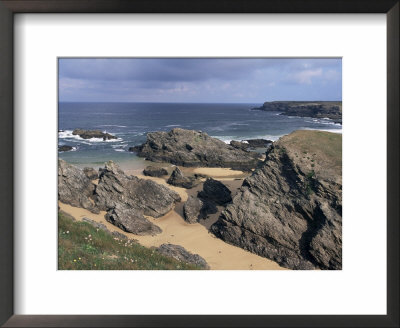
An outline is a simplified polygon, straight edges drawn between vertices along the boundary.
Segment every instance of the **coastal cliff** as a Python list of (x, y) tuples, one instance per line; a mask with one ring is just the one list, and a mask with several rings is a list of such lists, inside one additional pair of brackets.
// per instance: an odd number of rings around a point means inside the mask
[(341, 255), (342, 251), (342, 206), (341, 135), (327, 132), (302, 130), (283, 137), (270, 149), (262, 166), (254, 171), (252, 175), (244, 180), (242, 187), (211, 228), (215, 235), (227, 242), (273, 260), (285, 267), (293, 269), (341, 269), (342, 263)]
[(253, 108), (253, 110), (274, 111), (281, 112), (280, 115), (293, 116), (305, 117), (320, 118), (320, 119), (327, 118), (332, 120), (336, 123), (342, 123), (342, 102), (340, 101), (275, 101), (271, 102), (265, 102), (261, 107)]

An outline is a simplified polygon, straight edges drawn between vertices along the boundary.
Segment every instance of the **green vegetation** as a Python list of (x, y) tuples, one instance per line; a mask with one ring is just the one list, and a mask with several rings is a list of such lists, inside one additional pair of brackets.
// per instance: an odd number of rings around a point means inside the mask
[(58, 270), (172, 270), (188, 270), (200, 269), (198, 267), (177, 261), (174, 259), (159, 254), (156, 250), (147, 248), (130, 239), (123, 239), (116, 237), (105, 231), (96, 228), (86, 222), (80, 222), (74, 221), (59, 212), (58, 221)]

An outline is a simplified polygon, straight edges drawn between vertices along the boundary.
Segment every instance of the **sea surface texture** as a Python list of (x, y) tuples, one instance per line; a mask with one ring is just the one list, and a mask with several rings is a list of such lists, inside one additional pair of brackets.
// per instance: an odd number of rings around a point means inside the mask
[[(199, 130), (206, 132), (210, 135), (228, 143), (232, 140), (242, 140), (260, 138), (274, 140), (297, 129), (314, 129), (341, 133), (342, 126), (327, 119), (321, 119), (284, 116), (277, 112), (266, 112), (251, 109), (261, 104), (231, 104), (159, 103), (59, 103), (59, 145), (69, 145), (74, 147), (73, 151), (59, 153), (59, 157), (79, 166), (88, 166), (99, 167), (109, 160), (113, 160), (126, 169), (135, 169), (143, 166), (143, 159), (139, 158), (133, 153), (128, 151), (129, 147), (142, 144), (146, 139), (146, 133), (154, 131), (168, 131), (177, 127), (186, 129)], [(85, 140), (77, 136), (72, 135), (72, 131), (77, 128), (99, 130), (115, 135), (119, 139), (104, 141), (100, 139), (91, 139)]]

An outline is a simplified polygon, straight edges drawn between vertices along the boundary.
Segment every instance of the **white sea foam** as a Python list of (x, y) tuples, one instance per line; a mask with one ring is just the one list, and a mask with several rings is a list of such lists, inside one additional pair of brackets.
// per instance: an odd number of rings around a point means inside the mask
[(171, 125), (167, 125), (164, 127), (179, 127), (183, 125), (175, 124), (177, 125), (173, 124)]

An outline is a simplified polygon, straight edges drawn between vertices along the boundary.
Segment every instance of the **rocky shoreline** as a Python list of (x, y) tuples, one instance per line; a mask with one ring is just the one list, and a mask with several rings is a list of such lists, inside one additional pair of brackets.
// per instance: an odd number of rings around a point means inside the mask
[(252, 108), (252, 110), (273, 111), (277, 112), (281, 112), (280, 115), (292, 116), (307, 117), (323, 119), (326, 118), (331, 119), (334, 123), (342, 124), (342, 101), (278, 101), (274, 101), (272, 102), (265, 102), (261, 107)]
[[(212, 216), (219, 215), (210, 224), (210, 231), (217, 237), (228, 243), (274, 261), (287, 268), (294, 269), (341, 269), (341, 188), (341, 135), (318, 131), (297, 131), (273, 143), (265, 139), (227, 144), (199, 131), (174, 129), (169, 132), (158, 132), (148, 133), (146, 143), (134, 149), (141, 156), (154, 162), (175, 164), (184, 167), (200, 167), (231, 168), (249, 172), (238, 191), (233, 193), (222, 182), (201, 174), (186, 174), (177, 166), (171, 170), (165, 167), (149, 166), (144, 169), (142, 178), (126, 174), (112, 161), (107, 162), (99, 171), (87, 168), (81, 170), (59, 159), (59, 200), (66, 204), (86, 209), (94, 213), (105, 212), (105, 220), (123, 231), (139, 236), (157, 236), (163, 231), (147, 217), (157, 218), (163, 217), (181, 203), (182, 216), (188, 224), (201, 223)], [(182, 197), (167, 185), (194, 191), (182, 202)], [(260, 146), (266, 149), (266, 158), (262, 161), (260, 155), (249, 150)], [(164, 251), (174, 254), (180, 250), (179, 245), (163, 246)], [(190, 253), (180, 252), (182, 258), (191, 258)], [(166, 184), (156, 183), (153, 178)]]

